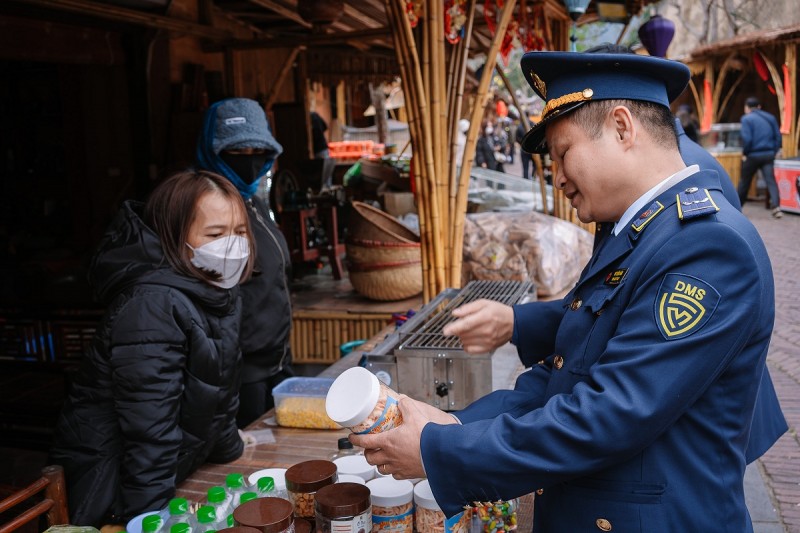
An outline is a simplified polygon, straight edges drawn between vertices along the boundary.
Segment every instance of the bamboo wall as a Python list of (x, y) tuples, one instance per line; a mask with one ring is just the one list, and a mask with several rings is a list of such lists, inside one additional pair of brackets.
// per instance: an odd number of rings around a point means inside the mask
[(293, 359), (293, 363), (300, 364), (312, 363), (329, 364), (336, 362), (340, 357), (340, 346), (345, 343), (356, 340), (367, 340), (378, 334), (392, 318), (391, 313), (354, 313), (305, 310), (293, 312), (293, 324), (291, 334), (291, 344)]

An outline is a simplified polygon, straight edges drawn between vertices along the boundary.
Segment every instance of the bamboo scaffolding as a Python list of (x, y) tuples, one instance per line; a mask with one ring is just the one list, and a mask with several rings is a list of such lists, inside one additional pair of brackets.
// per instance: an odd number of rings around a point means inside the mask
[(456, 205), (454, 212), (459, 214), (452, 225), (452, 232), (450, 238), (452, 245), (452, 252), (450, 266), (450, 280), (459, 280), (456, 286), (460, 286), (463, 240), (464, 218), (461, 214), (466, 212), (467, 195), (469, 183), (470, 168), (474, 158), (476, 139), (487, 98), (489, 85), (492, 75), (501, 43), (516, 4), (516, 0), (507, 0), (501, 10), (500, 20), (496, 29), (496, 36), (490, 48), (481, 78), (471, 115), (470, 126), (465, 147), (464, 160), (461, 167), (457, 188)]

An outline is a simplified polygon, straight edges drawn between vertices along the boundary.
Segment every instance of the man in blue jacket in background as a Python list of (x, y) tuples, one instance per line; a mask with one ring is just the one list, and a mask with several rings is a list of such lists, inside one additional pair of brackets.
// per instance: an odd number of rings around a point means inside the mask
[(525, 150), (549, 154), (559, 168), (553, 185), (562, 189), (583, 222), (615, 223), (614, 229), (596, 250), (573, 290), (561, 302), (528, 306), (527, 317), (514, 323), (518, 349), (537, 363), (519, 378), (513, 390), (495, 391), (452, 416), (408, 397), (400, 401), (404, 425), (386, 433), (351, 437), (380, 472), (400, 478), (427, 476), (435, 498), (447, 516), (454, 516), (469, 502), (512, 498), (536, 491), (534, 525), (537, 533), (576, 531), (753, 531), (744, 499), (743, 481), (750, 428), (774, 320), (774, 287), (770, 262), (759, 235), (746, 218), (724, 198), (717, 173), (684, 165), (668, 103), (684, 90), (690, 71), (681, 63), (636, 55), (535, 52), (524, 55), (521, 69), (532, 87), (546, 102), (543, 118), (524, 139)]
[(754, 97), (748, 97), (744, 107), (745, 113), (741, 119), (741, 135), (743, 147), (743, 156), (740, 181), (738, 187), (738, 193), (741, 204), (745, 204), (753, 176), (760, 169), (769, 194), (769, 207), (774, 218), (781, 218), (780, 201), (778, 189), (774, 174), (774, 160), (782, 148), (782, 139), (776, 118), (771, 114), (762, 110), (759, 100)]

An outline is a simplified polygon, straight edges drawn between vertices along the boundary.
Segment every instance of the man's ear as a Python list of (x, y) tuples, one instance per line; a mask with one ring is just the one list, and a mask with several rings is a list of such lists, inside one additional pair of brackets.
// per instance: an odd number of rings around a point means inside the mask
[(629, 108), (623, 105), (620, 105), (613, 108), (610, 113), (609, 119), (613, 128), (615, 137), (614, 138), (617, 142), (621, 143), (623, 148), (627, 149), (633, 146), (636, 140), (638, 133), (638, 125), (634, 120)]

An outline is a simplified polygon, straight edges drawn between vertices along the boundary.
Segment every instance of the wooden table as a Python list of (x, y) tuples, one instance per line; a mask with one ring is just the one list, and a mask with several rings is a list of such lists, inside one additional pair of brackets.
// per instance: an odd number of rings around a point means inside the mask
[[(217, 485), (223, 485), (228, 474), (236, 472), (244, 474), (245, 480), (252, 473), (262, 469), (275, 467), (286, 468), (303, 461), (313, 459), (327, 459), (336, 452), (338, 439), (349, 434), (349, 430), (319, 430), (286, 428), (274, 425), (274, 414), (271, 410), (249, 426), (249, 430), (270, 428), (274, 437), (274, 442), (261, 444), (245, 448), (243, 455), (235, 461), (222, 465), (204, 464), (177, 488), (177, 497), (183, 497), (194, 502), (205, 502), (208, 488)], [(359, 351), (351, 353), (338, 361), (321, 373), (319, 377), (336, 377), (345, 370), (357, 365), (363, 352), (369, 352), (393, 330), (394, 326), (389, 326), (360, 347)], [(518, 513), (518, 524), (520, 532), (532, 531), (532, 507), (533, 497), (529, 495), (521, 498)]]

